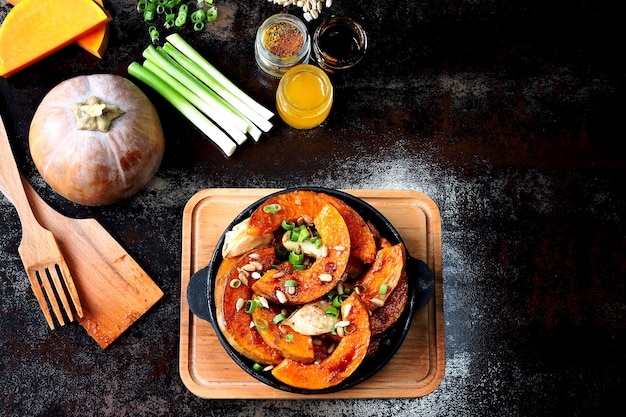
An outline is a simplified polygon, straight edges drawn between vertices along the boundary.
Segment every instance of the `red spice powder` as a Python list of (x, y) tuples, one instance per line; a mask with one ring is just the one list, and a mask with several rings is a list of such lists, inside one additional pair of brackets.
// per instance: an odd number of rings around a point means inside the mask
[(302, 47), (304, 43), (304, 36), (296, 26), (288, 22), (277, 22), (268, 27), (263, 34), (263, 43), (270, 53), (283, 58), (295, 55)]

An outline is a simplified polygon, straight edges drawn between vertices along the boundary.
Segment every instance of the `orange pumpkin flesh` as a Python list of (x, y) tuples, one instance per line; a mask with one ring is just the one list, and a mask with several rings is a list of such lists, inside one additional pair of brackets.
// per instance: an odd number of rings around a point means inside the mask
[[(252, 286), (253, 291), (276, 303), (281, 303), (277, 296), (277, 291), (281, 291), (286, 297), (286, 304), (304, 304), (322, 297), (336, 287), (346, 268), (350, 254), (350, 237), (346, 224), (338, 210), (333, 205), (325, 205), (314, 220), (315, 225), (324, 245), (328, 248), (328, 255), (315, 260), (311, 267), (307, 269), (290, 273), (277, 269), (269, 270), (257, 281)], [(285, 282), (289, 280), (294, 280), (299, 282), (294, 294), (290, 294), (286, 289)], [(327, 281), (321, 279), (323, 274), (329, 277)]]
[[(163, 156), (165, 144), (161, 124), (155, 107), (137, 86), (125, 78), (110, 74), (95, 74), (71, 78), (57, 85), (44, 98), (37, 109), (31, 123), (29, 138), (30, 151), (36, 167), (48, 184), (58, 193), (69, 200), (79, 204), (95, 206), (110, 204), (120, 201), (136, 193), (150, 181), (158, 169)], [(120, 108), (124, 113), (111, 121), (108, 131), (80, 130), (76, 128), (76, 116), (71, 108), (77, 103), (84, 103), (94, 96), (102, 101)]]
[(351, 322), (352, 331), (344, 335), (331, 355), (315, 364), (305, 364), (286, 358), (272, 369), (273, 376), (280, 381), (293, 387), (314, 390), (318, 390), (334, 386), (342, 382), (354, 372), (366, 356), (371, 336), (369, 317), (368, 311), (355, 292), (343, 302), (342, 311), (345, 305), (350, 304), (351, 308), (347, 316), (342, 319)]
[[(374, 310), (384, 305), (386, 300), (394, 290), (404, 271), (406, 258), (404, 246), (401, 242), (395, 245), (384, 247), (378, 251), (375, 262), (371, 266), (366, 272), (364, 276), (356, 281), (355, 284), (362, 288), (360, 294), (363, 301), (369, 310)], [(381, 295), (381, 288), (386, 285), (386, 291)]]
[(310, 363), (314, 361), (315, 357), (313, 342), (311, 336), (303, 335), (295, 331), (288, 326), (273, 323), (274, 317), (281, 313), (281, 309), (273, 303), (267, 308), (256, 308), (252, 314), (252, 317), (255, 323), (261, 322), (267, 324), (267, 328), (263, 330), (259, 329), (259, 332), (264, 341), (271, 347), (279, 350), (282, 356), (303, 363)]
[[(273, 247), (269, 246), (243, 255), (225, 275), (220, 280), (221, 287), (216, 289), (215, 297), (221, 297), (221, 302), (218, 298), (215, 303), (221, 307), (217, 311), (217, 320), (221, 331), (231, 346), (237, 351), (248, 358), (256, 362), (266, 364), (275, 364), (281, 362), (282, 356), (278, 350), (269, 346), (263, 339), (255, 327), (251, 327), (252, 317), (244, 308), (237, 309), (237, 300), (241, 299), (247, 301), (252, 299), (253, 295), (250, 286), (242, 282), (240, 286), (230, 286), (231, 281), (240, 280), (239, 269), (254, 262), (259, 262), (262, 266), (262, 271), (270, 268), (275, 259)], [(250, 253), (258, 254), (258, 258), (250, 258)]]
[[(275, 195), (264, 202), (251, 216), (249, 234), (258, 235), (271, 232), (279, 228), (283, 220), (295, 221), (304, 215), (314, 219), (324, 205), (331, 204), (340, 212), (349, 230), (352, 248), (352, 254), (367, 263), (373, 262), (376, 252), (376, 245), (371, 231), (367, 224), (357, 212), (342, 200), (324, 193), (301, 190)], [(282, 208), (279, 212), (274, 214), (263, 211), (263, 207), (272, 204), (278, 204)]]
[(392, 327), (398, 321), (404, 310), (408, 301), (409, 295), (408, 277), (404, 271), (396, 286), (385, 301), (384, 306), (373, 310), (370, 315), (371, 327), (373, 336), (377, 336), (381, 335)]

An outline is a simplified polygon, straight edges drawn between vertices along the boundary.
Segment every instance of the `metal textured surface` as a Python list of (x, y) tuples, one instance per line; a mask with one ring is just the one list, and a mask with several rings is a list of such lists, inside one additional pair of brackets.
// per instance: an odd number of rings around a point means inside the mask
[[(227, 159), (154, 91), (142, 86), (160, 112), (166, 135), (166, 155), (156, 177), (142, 192), (119, 204), (100, 208), (76, 207), (50, 190), (36, 172), (28, 151), (28, 126), (39, 101), (57, 82), (74, 75), (104, 71), (126, 76), (126, 67), (148, 44), (147, 26), (135, 12), (135, 0), (104, 0), (113, 17), (108, 51), (100, 61), (73, 45), (7, 79), (0, 79), (0, 108), (20, 169), (48, 203), (65, 215), (96, 218), (122, 244), (166, 293), (163, 299), (104, 352), (97, 348), (79, 325), (50, 333), (32, 296), (17, 253), (20, 234), (18, 217), (3, 196), (0, 200), (0, 406), (4, 416), (149, 416), (247, 415), (308, 416), (346, 415), (377, 416), (606, 415), (624, 391), (626, 362), (625, 231), (626, 193), (622, 178), (626, 170), (622, 128), (626, 86), (622, 19), (608, 2), (562, 1), (390, 1), (378, 2), (334, 1), (332, 12), (349, 14), (361, 20), (372, 40), (365, 59), (351, 71), (331, 77), (337, 91), (331, 115), (320, 128), (297, 132), (280, 122), (258, 143), (248, 143)], [(446, 376), (434, 393), (415, 400), (215, 401), (199, 399), (185, 389), (177, 373), (182, 213), (185, 202), (199, 190), (214, 187), (249, 187), (278, 188), (305, 185), (347, 188), (419, 190), (434, 199), (441, 211), (446, 352)], [(201, 34), (188, 33), (194, 45), (248, 93), (271, 107), (277, 81), (264, 76), (255, 64), (253, 52), (254, 33), (264, 18), (283, 9), (264, 0), (217, 1), (221, 17)], [(2, 0), (0, 18), (10, 9)]]

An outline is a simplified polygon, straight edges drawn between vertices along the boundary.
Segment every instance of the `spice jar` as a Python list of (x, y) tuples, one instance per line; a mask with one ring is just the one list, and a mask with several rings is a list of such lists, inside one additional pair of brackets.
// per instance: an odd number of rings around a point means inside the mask
[(300, 64), (287, 71), (281, 79), (276, 92), (276, 101), (277, 111), (282, 120), (292, 127), (299, 129), (308, 129), (319, 125), (328, 117), (333, 101), (333, 87), (327, 74), (318, 67), (307, 64)]
[(279, 13), (267, 18), (257, 31), (255, 43), (255, 59), (261, 69), (272, 76), (279, 78), (290, 68), (299, 64), (306, 64), (310, 59), (311, 42), (306, 26), (300, 19), (292, 15), (284, 13)]
[(367, 49), (368, 43), (367, 34), (361, 25), (356, 21), (348, 17), (338, 16), (332, 16), (320, 24), (316, 29), (313, 35), (313, 52), (319, 66), (330, 73), (340, 70), (351, 68), (361, 61)]

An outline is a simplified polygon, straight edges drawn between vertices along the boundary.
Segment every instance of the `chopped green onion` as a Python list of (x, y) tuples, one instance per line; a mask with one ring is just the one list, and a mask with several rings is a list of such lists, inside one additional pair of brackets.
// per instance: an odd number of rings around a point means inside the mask
[(283, 220), (281, 224), (281, 227), (285, 230), (289, 231), (294, 229), (295, 225), (293, 222), (285, 220)]
[(232, 279), (229, 284), (230, 287), (235, 289), (240, 287), (242, 283), (240, 279)]
[(297, 287), (299, 285), (298, 281), (294, 280), (286, 280), (284, 284), (286, 288), (287, 287)]
[(216, 20), (218, 16), (218, 12), (216, 7), (215, 6), (213, 6), (206, 10), (208, 11), (207, 12), (206, 17), (207, 21), (212, 22)]
[(316, 249), (320, 249), (322, 245), (322, 241), (320, 237), (318, 236), (314, 236), (309, 240), (315, 245)]
[(191, 21), (194, 23), (200, 22), (204, 22), (206, 19), (207, 14), (206, 14), (205, 10), (201, 9), (197, 9), (197, 10), (191, 13)]
[(339, 316), (339, 311), (337, 308), (333, 307), (328, 307), (328, 308), (325, 313), (326, 313), (327, 316), (334, 318), (338, 318)]
[(245, 306), (245, 312), (249, 314), (251, 314), (255, 311), (258, 304), (256, 301), (252, 300), (247, 300)]
[(262, 371), (264, 368), (264, 366), (258, 363), (254, 363), (253, 368), (256, 371)]
[(388, 285), (386, 284), (381, 284), (379, 291), (379, 294), (382, 295), (386, 295), (386, 294), (388, 290)]
[(346, 295), (336, 295), (332, 300), (333, 307), (340, 308), (343, 302), (347, 297)]
[(303, 264), (296, 264), (292, 265), (293, 270), (298, 271), (304, 270), (308, 268), (308, 266)]
[(273, 322), (274, 324), (278, 324), (284, 320), (286, 319), (285, 315), (281, 313), (279, 313), (279, 314), (273, 317)]
[(294, 335), (290, 333), (289, 333), (285, 336), (285, 340), (290, 343), (293, 342), (294, 338)]
[(156, 28), (156, 27), (152, 25), (148, 29), (150, 37), (152, 42), (155, 43), (159, 40), (159, 32)]
[(298, 242), (299, 241), (300, 231), (299, 229), (294, 229), (290, 231), (289, 237), (290, 241), (294, 242)]
[(199, 129), (211, 139), (222, 151), (227, 156), (231, 156), (234, 152), (236, 148), (236, 144), (193, 105), (187, 100), (173, 87), (167, 83), (162, 78), (138, 63), (132, 62), (128, 68), (129, 74), (135, 77), (155, 90), (160, 94), (195, 125)]
[(263, 212), (271, 214), (275, 214), (279, 212), (281, 210), (281, 206), (278, 204), (269, 204), (263, 207)]
[(259, 318), (255, 321), (255, 325), (257, 328), (258, 329), (262, 331), (267, 330), (269, 326), (268, 322), (265, 319)]
[(289, 262), (293, 265), (303, 265), (305, 256), (302, 252), (291, 251), (289, 255)]
[(310, 233), (308, 230), (305, 226), (301, 226), (299, 232), (297, 241), (300, 242), (302, 242), (306, 240), (306, 239), (310, 237)]
[(204, 27), (204, 22), (198, 21), (200, 22), (195, 22), (193, 27), (194, 29), (194, 31), (201, 31)]

